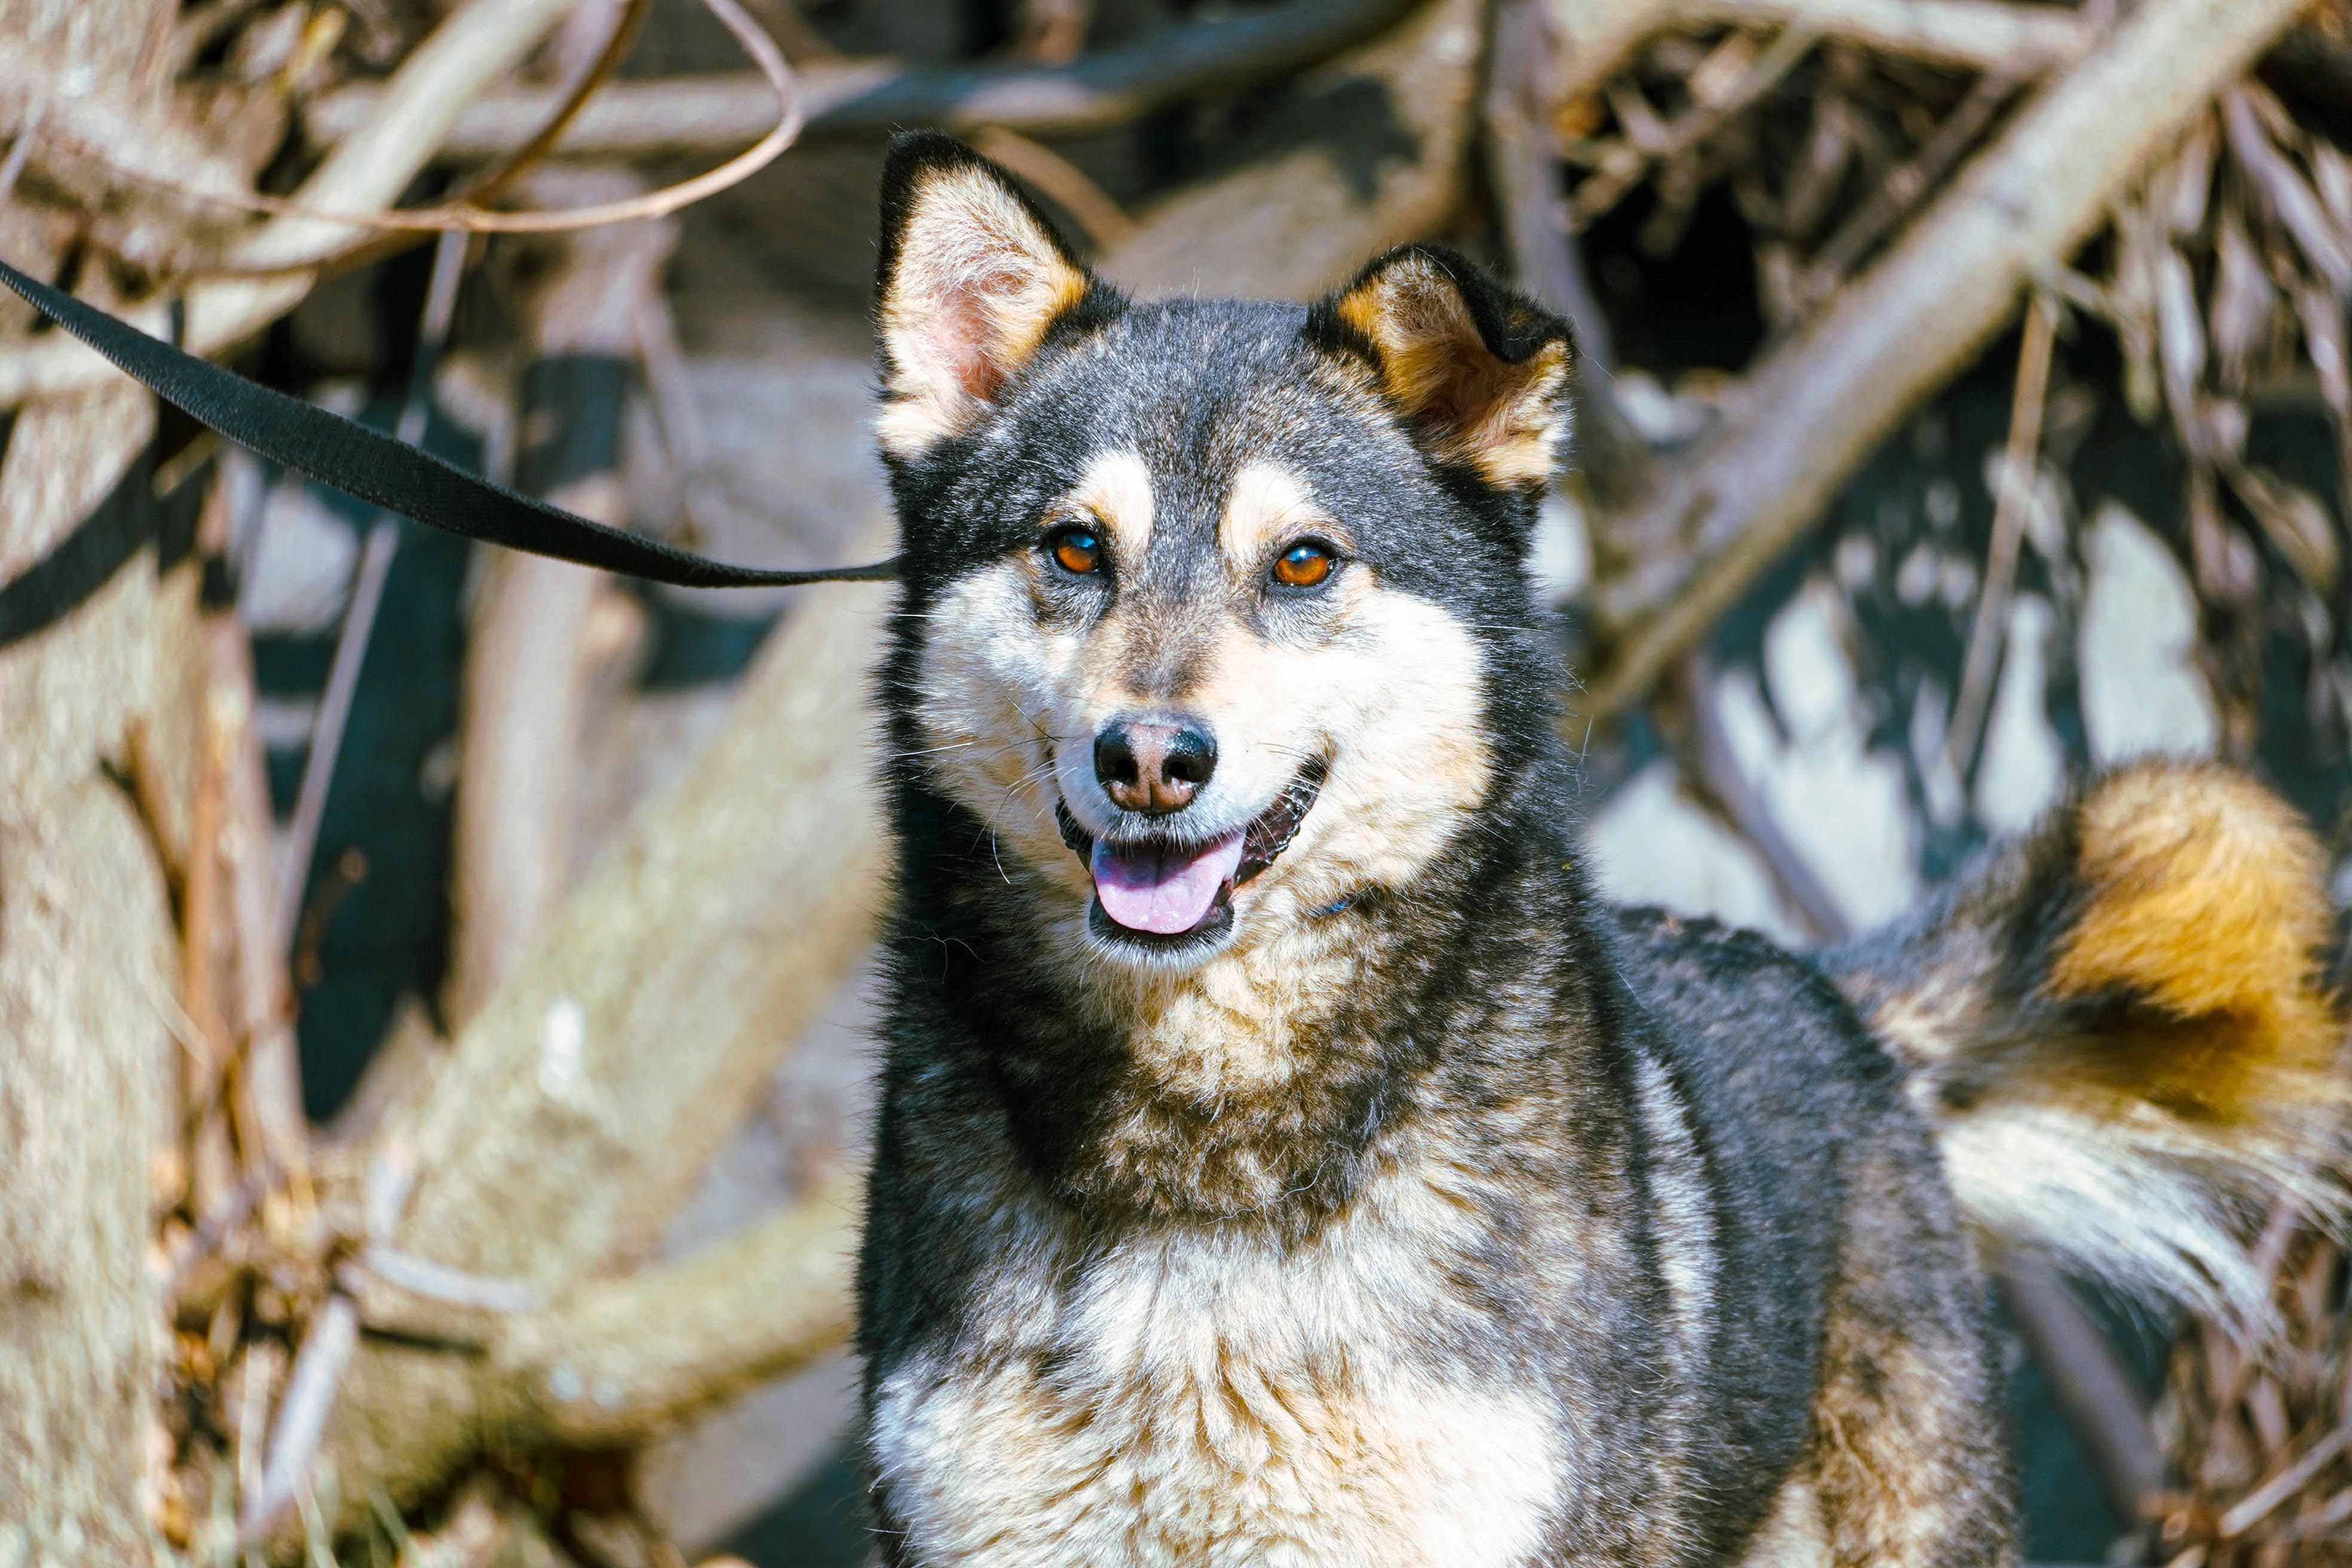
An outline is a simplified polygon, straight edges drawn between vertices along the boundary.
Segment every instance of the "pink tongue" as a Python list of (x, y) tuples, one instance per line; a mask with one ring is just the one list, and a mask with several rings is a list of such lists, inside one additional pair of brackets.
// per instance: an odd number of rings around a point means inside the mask
[(1097, 897), (1109, 918), (1125, 928), (1161, 934), (1178, 934), (1199, 925), (1207, 915), (1221, 886), (1234, 876), (1241, 859), (1244, 835), (1238, 831), (1202, 847), (1186, 852), (1151, 846), (1112, 847), (1097, 840), (1090, 863)]

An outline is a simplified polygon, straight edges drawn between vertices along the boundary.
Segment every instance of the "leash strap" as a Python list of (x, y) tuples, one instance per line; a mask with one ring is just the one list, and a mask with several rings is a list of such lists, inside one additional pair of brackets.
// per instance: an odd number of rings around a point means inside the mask
[(143, 333), (106, 313), (0, 262), (0, 281), (60, 327), (166, 401), (230, 440), (322, 484), (430, 527), (508, 548), (665, 584), (691, 587), (745, 587), (894, 580), (898, 574), (898, 560), (830, 570), (780, 570), (722, 563), (582, 517), (477, 477), (354, 421), (269, 388)]

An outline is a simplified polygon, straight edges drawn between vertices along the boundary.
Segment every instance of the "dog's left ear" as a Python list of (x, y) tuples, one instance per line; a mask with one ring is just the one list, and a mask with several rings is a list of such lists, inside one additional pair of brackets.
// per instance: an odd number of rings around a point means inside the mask
[(913, 458), (965, 426), (998, 397), (1057, 325), (1078, 316), (1108, 316), (1118, 309), (1118, 298), (1074, 258), (1039, 210), (1003, 171), (958, 141), (935, 132), (899, 134), (891, 145), (882, 181), (882, 232), (877, 291), (885, 409), (877, 424), (882, 445), (895, 458)]
[(1402, 247), (1374, 260), (1353, 283), (1313, 307), (1307, 330), (1311, 342), (1369, 360), (1392, 408), (1438, 459), (1469, 467), (1497, 489), (1516, 489), (1546, 482), (1554, 473), (1569, 420), (1568, 383), (1575, 351), (1568, 322), (1494, 281), (1467, 259), (1441, 247)]

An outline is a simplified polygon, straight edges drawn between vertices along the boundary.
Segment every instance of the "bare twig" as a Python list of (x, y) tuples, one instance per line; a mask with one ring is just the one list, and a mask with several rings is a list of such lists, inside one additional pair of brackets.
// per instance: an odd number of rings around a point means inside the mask
[(228, 1070), (234, 1047), (221, 993), (221, 962), (224, 932), (223, 884), (220, 842), (232, 715), (218, 703), (207, 702), (201, 717), (197, 777), (191, 814), (181, 903), (182, 1005), (210, 1048), (202, 1080), (190, 1084), (189, 1110), (208, 1105), (220, 1079)]
[(1777, 816), (1742, 770), (1717, 700), (1714, 663), (1702, 650), (1685, 660), (1682, 685), (1696, 782), (1759, 854), (1789, 904), (1818, 942), (1835, 943), (1851, 935), (1851, 924), (1843, 907), (1781, 826)]
[[(477, 173), (446, 198), (444, 205), (483, 205), (507, 190), (555, 148), (588, 103), (605, 88), (625, 59), (651, 9), (651, 0), (621, 0), (619, 11), (597, 52), (583, 63), (544, 115), (511, 149)], [(421, 242), (432, 231), (421, 229), (379, 230), (350, 246), (333, 259), (336, 268), (349, 269), (402, 253)], [(247, 267), (215, 262), (205, 269), (211, 277), (276, 277), (288, 270), (283, 265)], [(753, 73), (754, 89), (772, 96), (777, 89), (764, 73)], [(551, 52), (562, 56), (566, 39), (560, 36)], [(591, 13), (576, 8), (570, 16), (575, 23)]]
[(1612, 498), (1637, 487), (1647, 456), (1622, 421), (1607, 384), (1617, 363), (1608, 321), (1592, 289), (1578, 237), (1565, 225), (1559, 171), (1538, 97), (1550, 72), (1556, 43), (1538, 0), (1521, 0), (1497, 8), (1485, 99), (1484, 149), (1488, 179), (1501, 218), (1518, 287), (1570, 321), (1576, 334), (1578, 365), (1573, 391), (1580, 468), (1599, 493)]
[(1683, 16), (1716, 22), (1805, 27), (1856, 44), (1938, 63), (2023, 77), (2036, 75), (2074, 58), (2092, 36), (2075, 13), (2059, 8), (2014, 3), (2011, 0), (1681, 0)]
[(2254, 103), (2259, 89), (2241, 85), (2222, 98), (2222, 120), (2231, 150), (2279, 222), (2294, 236), (2304, 255), (2339, 295), (2352, 294), (2352, 237), (2340, 236), (2315, 193), (2263, 130)]
[(357, 1344), (359, 1321), (355, 1303), (339, 1291), (314, 1315), (304, 1338), (269, 1437), (267, 1457), (258, 1482), (245, 1497), (239, 1518), (239, 1533), (249, 1542), (264, 1536), (275, 1526), (307, 1487), (321, 1436)]
[(1556, 46), (1542, 89), (1549, 103), (1562, 104), (1599, 91), (1630, 63), (1651, 37), (1675, 24), (1681, 16), (1671, 0), (1543, 0)]
[(2002, 460), (1982, 586), (1965, 656), (1961, 679), (1945, 745), (1946, 763), (1958, 777), (1968, 777), (1989, 708), (2027, 512), (2032, 505), (2055, 331), (2056, 306), (2047, 296), (2038, 296), (2026, 315), (2007, 441)]
[(43, 122), (46, 104), (27, 111), (20, 121), (13, 142), (5, 159), (0, 159), (0, 198), (11, 194), (27, 163), (37, 139)]
[(363, 1251), (360, 1262), (364, 1270), (387, 1284), (434, 1301), (484, 1311), (505, 1313), (528, 1312), (538, 1303), (534, 1291), (519, 1280), (470, 1274), (390, 1247), (373, 1246)]
[(2223, 1513), (2217, 1523), (2217, 1535), (2225, 1540), (2241, 1535), (2296, 1493), (2338, 1455), (2352, 1446), (2352, 1420), (2339, 1425), (2295, 1459)]
[(1514, 272), (1520, 287), (1542, 303), (1568, 317), (1576, 330), (1580, 362), (1605, 374), (1616, 358), (1578, 245), (1564, 225), (1559, 162), (1552, 156), (1537, 95), (1542, 89), (1552, 43), (1537, 0), (1518, 0), (1497, 10), (1485, 106), (1487, 167), (1503, 220)]
[[(770, 83), (757, 72), (726, 72), (680, 78), (615, 81), (599, 92), (565, 129), (559, 144), (562, 156), (572, 159), (620, 159), (706, 154), (742, 146), (774, 122), (776, 98)], [(508, 156), (546, 122), (559, 101), (555, 89), (537, 87), (503, 87), (476, 95), (456, 118), (436, 155), (463, 163)], [(818, 63), (794, 68), (803, 106), (812, 120), (898, 76), (898, 68), (885, 62)], [(306, 112), (305, 128), (315, 141), (333, 147), (371, 122), (385, 89), (362, 82), (335, 89), (320, 97)]]
[(2093, 33), (2073, 14), (2051, 8), (1990, 0), (1546, 0), (1546, 8), (1561, 47), (1548, 87), (1554, 103), (1595, 91), (1628, 65), (1647, 40), (1672, 26), (1721, 25), (1797, 28), (1940, 63), (2032, 76), (2069, 60), (2085, 46)]
[(227, 1016), (239, 1048), (238, 1077), (259, 1133), (259, 1155), (308, 1201), (309, 1131), (301, 1093), (287, 949), (274, 918), (278, 877), (272, 858), (274, 827), (263, 752), (252, 724), (254, 673), (247, 634), (230, 607), (209, 617), (205, 632), (210, 703), (228, 731), (220, 847), (233, 963)]
[(655, 418), (667, 465), (677, 481), (682, 538), (698, 542), (713, 490), (703, 458), (708, 444), (706, 430), (695, 403), (674, 315), (667, 300), (657, 291), (646, 298), (635, 341), (648, 400)]
[[(369, 529), (311, 734), (303, 773), (287, 837), (275, 922), (282, 948), (292, 942), (342, 738), (376, 614), (398, 542), (400, 520), (380, 512)], [(399, 439), (412, 446), (422, 443), (431, 411), (432, 378), (448, 333), (469, 241), (464, 234), (453, 232), (443, 236), (436, 250), (408, 394), (394, 431)]]

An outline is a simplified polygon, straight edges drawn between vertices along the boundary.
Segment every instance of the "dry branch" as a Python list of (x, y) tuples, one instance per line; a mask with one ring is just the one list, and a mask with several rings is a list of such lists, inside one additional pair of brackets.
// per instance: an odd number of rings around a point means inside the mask
[[(458, 1025), (470, 1018), (534, 939), (563, 885), (576, 760), (590, 673), (583, 640), (601, 574), (570, 563), (509, 552), (494, 552), (477, 596), (465, 673), (453, 879), (454, 930), (446, 1013)], [(530, 353), (542, 362), (585, 356), (621, 367), (634, 361), (642, 319), (658, 302), (661, 276), (677, 239), (674, 224), (643, 223), (558, 239), (530, 306), (526, 333)], [(598, 521), (624, 525), (626, 503), (615, 448), (597, 472), (559, 473), (549, 500)], [(617, 199), (644, 185), (622, 170), (545, 169), (530, 183), (535, 204), (554, 206)], [(541, 443), (546, 466), (572, 455), (562, 444)], [(620, 430), (617, 409), (610, 420), (579, 421), (578, 428)], [(518, 475), (527, 489), (540, 489), (543, 475)], [(582, 410), (558, 407), (544, 414), (578, 416)]]
[(1849, 474), (1877, 443), (2010, 320), (2030, 279), (2063, 262), (2137, 174), (2295, 19), (2300, 0), (2148, 0), (2076, 67), (2051, 83), (1840, 304), (1749, 375), (1724, 427), (1637, 512), (1612, 526), (1612, 543), (1638, 566), (1604, 588), (1598, 603), (1602, 621), (1624, 642), (1579, 707), (1584, 716), (1610, 715), (1647, 689), (1762, 571), (1810, 527)]
[(1825, 945), (1843, 942), (1853, 934), (1845, 910), (1783, 828), (1769, 802), (1744, 773), (1722, 710), (1717, 675), (1712, 659), (1701, 649), (1682, 665), (1682, 697), (1687, 730), (1688, 776), (1757, 852), (1790, 909), (1815, 942)]
[(1559, 47), (1550, 88), (1554, 102), (1594, 92), (1633, 62), (1637, 51), (1654, 37), (1673, 28), (1727, 25), (1789, 28), (1934, 62), (2028, 79), (2075, 58), (2090, 39), (2075, 13), (2007, 0), (1543, 0)]
[[(382, 1135), (413, 1150), (420, 1177), (405, 1219), (392, 1240), (404, 1253), (472, 1274), (519, 1279), (542, 1300), (565, 1301), (588, 1272), (641, 1256), (721, 1141), (732, 1134), (780, 1052), (809, 1024), (865, 945), (882, 850), (872, 795), (863, 689), (885, 603), (877, 593), (851, 586), (802, 603), (747, 680), (731, 726), (676, 789), (656, 801), (549, 923), (542, 941), (459, 1037), (416, 1100), (388, 1111)], [(373, 1479), (405, 1500), (447, 1475), (482, 1436), (471, 1419), (474, 1370), (460, 1358), (371, 1342), (354, 1365), (326, 1449), (353, 1499)]]
[(1947, 65), (2020, 76), (2034, 75), (2066, 62), (2080, 53), (2091, 36), (2077, 13), (2052, 6), (2018, 4), (2011, 0), (1675, 0), (1680, 16), (1692, 21), (1802, 28), (1869, 47)]
[[(404, 61), (393, 76), (367, 124), (339, 144), (295, 195), (305, 207), (369, 212), (390, 203), (427, 163), (462, 106), (513, 68), (576, 0), (476, 0), (448, 16)], [(307, 295), (312, 279), (307, 268), (361, 237), (348, 226), (289, 217), (266, 224), (232, 253), (231, 263), (243, 268), (289, 268), (281, 276), (207, 282), (186, 290), (184, 342), (194, 353), (209, 354), (236, 343), (292, 309)], [(0, 407), (122, 382), (121, 374), (74, 342), (55, 335), (16, 344), (0, 360)], [(161, 337), (170, 333), (169, 305), (159, 299), (121, 313), (142, 330)]]
[(1539, 79), (1546, 55), (1545, 19), (1535, 0), (1517, 0), (1498, 9), (1485, 108), (1486, 168), (1517, 282), (1523, 290), (1575, 324), (1580, 361), (1606, 374), (1615, 362), (1607, 342), (1608, 326), (1591, 285), (1577, 243), (1564, 224), (1559, 163), (1537, 97), (1546, 85)]
[(513, 1319), (491, 1342), (487, 1415), (509, 1441), (593, 1447), (628, 1443), (791, 1371), (841, 1344), (850, 1328), (849, 1285), (856, 1230), (854, 1186), (843, 1181), (806, 1197), (734, 1239), (716, 1243), (677, 1261), (589, 1287), (559, 1310)]
[[(725, 72), (683, 78), (612, 83), (584, 106), (560, 140), (559, 153), (568, 158), (600, 159), (704, 154), (740, 147), (773, 127), (775, 94), (768, 79), (755, 72)], [(437, 155), (460, 163), (501, 158), (525, 144), (561, 104), (561, 89), (521, 87), (486, 91), (467, 101), (437, 150)], [(811, 121), (899, 74), (895, 67), (877, 62), (819, 63), (795, 68), (794, 78)], [(335, 146), (373, 121), (384, 89), (374, 84), (354, 84), (328, 93), (305, 109), (304, 126), (311, 139)]]
[(2027, 313), (2011, 412), (1983, 583), (1964, 657), (1961, 679), (1946, 742), (1946, 763), (1962, 777), (1971, 769), (1991, 699), (2000, 638), (2004, 630), (2041, 448), (2046, 398), (2054, 349), (2057, 303), (2044, 297)]
[(1595, 494), (1610, 498), (1636, 487), (1647, 456), (1625, 425), (1605, 388), (1617, 363), (1607, 318), (1598, 303), (1577, 237), (1564, 223), (1559, 166), (1540, 100), (1548, 50), (1548, 22), (1538, 0), (1518, 0), (1497, 7), (1484, 107), (1483, 146), (1487, 180), (1518, 287), (1574, 324), (1579, 363), (1573, 391), (1579, 471)]
[[(882, 133), (902, 126), (930, 125), (967, 133), (992, 125), (1034, 135), (1079, 134), (1113, 129), (1204, 93), (1244, 91), (1285, 78), (1377, 35), (1412, 7), (1413, 0), (1292, 0), (1267, 11), (1169, 27), (1128, 46), (1056, 68), (1013, 66), (906, 70), (871, 62), (811, 64), (796, 71), (808, 116), (802, 138)], [(774, 124), (773, 92), (761, 77), (734, 74), (658, 82), (616, 84), (587, 106), (562, 140), (568, 156), (627, 157), (735, 148)], [(557, 102), (554, 92), (507, 91), (467, 106), (442, 144), (447, 156), (482, 158), (510, 152), (544, 122)], [(373, 120), (379, 89), (355, 86), (328, 96), (308, 111), (308, 130), (322, 142), (336, 143)]]
[[(209, 703), (226, 733), (220, 855), (233, 955), (228, 1011), (230, 1026), (242, 1046), (244, 1082), (255, 1109), (268, 1163), (299, 1179), (308, 1168), (308, 1128), (303, 1107), (286, 949), (277, 939), (275, 921), (276, 874), (271, 861), (273, 822), (263, 748), (253, 724), (255, 676), (248, 634), (232, 612), (207, 616), (204, 632)], [(221, 506), (224, 487), (215, 484), (213, 505)]]
[(1601, 90), (1608, 81), (1633, 62), (1638, 51), (1655, 35), (1675, 25), (1678, 16), (1671, 0), (1543, 0), (1555, 43), (1551, 79), (1545, 84), (1550, 102), (1559, 103)]
[[(313, 858), (347, 724), (399, 541), (400, 522), (389, 510), (379, 510), (364, 534), (358, 565), (338, 631), (326, 682), (309, 735), (304, 765), (286, 837), (277, 913), (277, 931), (280, 947), (291, 946), (304, 915)], [(467, 237), (445, 233), (438, 241), (422, 317), (411, 384), (394, 427), (395, 437), (408, 446), (421, 445), (428, 427), (435, 368), (447, 341), (468, 251)]]

